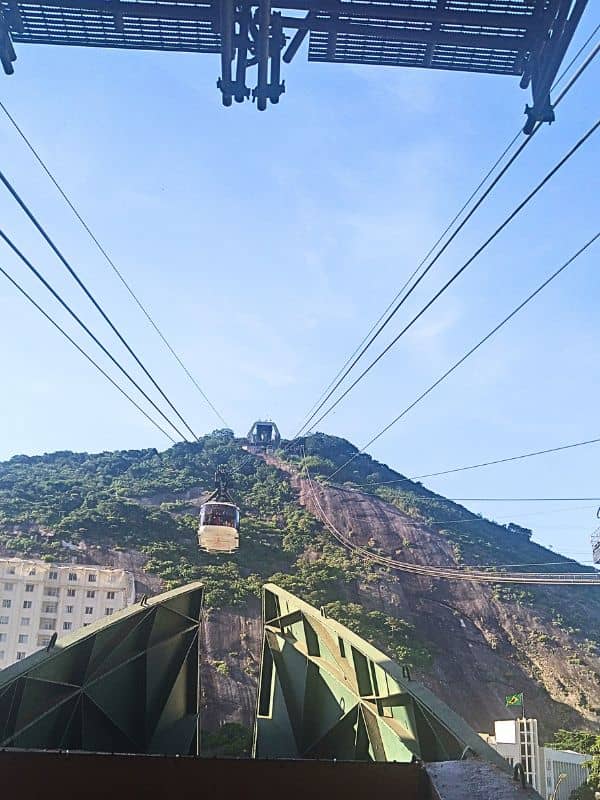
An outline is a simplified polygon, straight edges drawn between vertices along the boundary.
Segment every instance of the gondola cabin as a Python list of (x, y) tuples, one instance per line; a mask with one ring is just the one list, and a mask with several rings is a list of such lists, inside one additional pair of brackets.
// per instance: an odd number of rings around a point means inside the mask
[(231, 553), (237, 550), (239, 546), (239, 535), (240, 517), (239, 510), (235, 504), (228, 502), (208, 501), (202, 505), (200, 513), (200, 523), (198, 533), (198, 543), (201, 550), (211, 553)]

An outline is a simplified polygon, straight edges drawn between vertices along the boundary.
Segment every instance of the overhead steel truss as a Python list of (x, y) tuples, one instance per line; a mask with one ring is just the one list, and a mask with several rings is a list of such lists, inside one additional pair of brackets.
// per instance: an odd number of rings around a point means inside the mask
[(397, 664), (351, 631), (288, 592), (268, 583), (263, 590), (264, 638), (255, 733), (254, 753), (256, 758), (311, 758), (356, 761), (438, 761), (459, 760), (468, 752), (507, 770), (507, 762), (436, 696), (410, 676), (410, 670)]
[[(521, 88), (531, 87), (532, 105), (526, 107), (527, 121), (524, 130), (530, 133), (537, 121), (553, 121), (550, 89), (588, 0), (29, 0), (0, 0), (0, 62), (7, 74), (12, 74), (16, 58), (15, 43), (33, 43), (212, 53), (221, 55), (221, 74), (218, 83), (225, 106), (252, 98), (263, 111), (269, 102), (277, 104), (286, 86), (281, 77), (282, 62), (290, 63), (309, 34), (308, 61), (426, 68), (521, 76)], [(248, 70), (256, 66), (256, 84), (252, 90), (248, 85)]]

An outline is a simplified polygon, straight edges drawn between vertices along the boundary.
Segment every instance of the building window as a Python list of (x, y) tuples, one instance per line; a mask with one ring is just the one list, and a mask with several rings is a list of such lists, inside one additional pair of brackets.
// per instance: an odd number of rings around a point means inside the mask
[(19, 634), (18, 639), (18, 643), (21, 644), (26, 644), (28, 643), (29, 635), (27, 634)]
[(4, 650), (0, 650), (0, 661), (4, 660), (5, 656), (5, 652)]
[(5, 582), (4, 585), (4, 590), (7, 591), (12, 591), (14, 587), (14, 584), (11, 582)]
[(63, 630), (71, 630), (72, 627), (72, 623), (70, 622), (64, 622), (63, 625)]
[(96, 593), (95, 590), (88, 590), (86, 594), (87, 597), (90, 598), (94, 598)]
[(29, 626), (30, 622), (30, 618), (28, 617), (21, 617), (21, 618), (20, 622), (21, 626)]
[(67, 596), (71, 597), (75, 597), (76, 593), (75, 589), (67, 589)]
[(32, 576), (36, 575), (36, 569), (37, 568), (33, 567), (29, 569), (29, 575)]
[(5, 599), (3, 600), (2, 601), (2, 608), (10, 608), (12, 604), (12, 601), (9, 599)]
[(5, 624), (5, 625), (9, 624), (9, 617), (4, 615), (0, 615), (0, 624)]
[(28, 593), (30, 593), (34, 591), (34, 584), (31, 584), (29, 583), (25, 585), (25, 591)]
[(105, 615), (107, 615), (108, 616), (113, 614), (114, 610), (114, 608), (107, 607), (105, 610)]
[(73, 613), (74, 606), (73, 605), (69, 605), (67, 606), (66, 607), (66, 613), (71, 614)]
[(115, 598), (115, 592), (113, 591), (108, 591), (107, 594), (107, 599), (110, 600), (114, 600)]
[(32, 601), (29, 601), (27, 600), (23, 602), (23, 609), (31, 609), (32, 607)]
[(5, 633), (0, 633), (0, 642), (6, 642), (7, 640), (7, 634)]
[(47, 587), (44, 592), (45, 596), (55, 597), (59, 597), (60, 596), (60, 592), (59, 588), (55, 587)]
[(88, 615), (93, 613), (93, 607), (86, 607), (85, 610), (85, 614), (89, 614)]
[(21, 651), (17, 651), (16, 656), (16, 660), (18, 661), (24, 659), (26, 655), (25, 652)]
[(15, 573), (16, 571), (14, 566), (9, 566), (6, 571), (8, 575), (15, 575)]
[(38, 647), (45, 647), (50, 643), (51, 639), (51, 637), (46, 635), (38, 635), (37, 639), (37, 643)]
[(50, 571), (48, 576), (49, 578), (49, 580), (57, 580), (58, 578), (58, 572), (56, 571)]
[(96, 582), (97, 578), (96, 574), (91, 573), (91, 574), (88, 575), (88, 582)]
[(40, 626), (39, 626), (41, 630), (55, 630), (56, 626), (56, 620), (51, 618), (46, 618), (42, 617), (40, 620)]
[(51, 614), (57, 614), (58, 604), (47, 602), (42, 604), (42, 613)]
[(69, 572), (68, 580), (71, 581), (77, 581), (77, 573), (75, 573), (71, 572), (70, 574)]

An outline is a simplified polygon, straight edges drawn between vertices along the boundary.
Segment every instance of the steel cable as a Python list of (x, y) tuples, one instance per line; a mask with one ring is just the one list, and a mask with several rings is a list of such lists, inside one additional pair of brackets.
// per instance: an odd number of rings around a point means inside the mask
[[(382, 333), (384, 329), (462, 229), (485, 200), (542, 126), (539, 122), (530, 136), (526, 138), (470, 211), (409, 290), (396, 304), (392, 311), (340, 377), (332, 388), (305, 421), (294, 438), (298, 438), (332, 396), (378, 336)], [(382, 358), (404, 333), (406, 328), (384, 350), (346, 391), (331, 405), (319, 419), (312, 423), (310, 430), (314, 429), (337, 405), (354, 387), (359, 380)], [(554, 108), (561, 102), (595, 58), (600, 50), (600, 43), (593, 50), (560, 94), (554, 104)], [(441, 292), (434, 297), (434, 303)]]
[(73, 346), (78, 351), (149, 421), (167, 438), (175, 445), (176, 440), (168, 433), (120, 386), (49, 314), (41, 307), (13, 277), (0, 266), (0, 273), (38, 310)]
[(454, 473), (487, 467), (554, 453), (574, 448), (600, 443), (600, 437), (555, 447), (526, 453), (513, 456), (445, 470), (387, 481), (357, 483), (356, 486), (380, 486), (401, 483), (418, 481), (426, 478), (437, 477)]
[(306, 473), (310, 491), (321, 521), (340, 544), (355, 553), (361, 558), (395, 570), (429, 578), (459, 581), (474, 583), (511, 583), (541, 585), (600, 585), (600, 574), (593, 572), (557, 573), (518, 573), (498, 572), (447, 567), (435, 567), (400, 561), (382, 556), (354, 543), (340, 531), (329, 518), (325, 512), (316, 494), (310, 473), (307, 468)]
[(86, 333), (120, 371), (135, 387), (162, 417), (177, 433), (183, 440), (187, 441), (185, 436), (152, 399), (129, 373), (95, 335), (90, 329), (73, 310), (70, 306), (40, 273), (32, 263), (19, 249), (5, 233), (0, 228), (0, 237), (28, 268)]
[[(427, 389), (389, 423), (363, 447), (328, 477), (333, 477), (368, 447), (374, 443), (448, 377), (484, 344), (512, 319), (545, 288), (576, 260), (585, 251), (600, 238), (600, 230), (539, 286), (507, 316), (499, 323)], [(547, 181), (576, 151), (583, 143), (600, 125), (599, 119), (559, 163), (546, 176), (511, 215), (506, 219), (510, 220), (520, 208), (534, 196)], [(507, 224), (506, 220), (496, 231), (499, 231)], [(413, 321), (417, 319), (424, 312), (420, 311)], [(459, 275), (460, 271), (454, 277)]]
[(225, 426), (229, 427), (226, 421), (208, 397), (160, 329), (146, 308), (142, 303), (111, 257), (75, 206), (37, 151), (22, 129), (8, 110), (4, 103), (0, 99), (0, 108), (6, 116), (64, 200), (106, 261), (115, 273), (132, 298), (195, 387), (215, 414)]
[(193, 439), (199, 439), (195, 433), (140, 359), (87, 287), (39, 222), (33, 213), (19, 195), (2, 171), (0, 171), (0, 180), (67, 270), (126, 349), (176, 415), (183, 425), (191, 434)]

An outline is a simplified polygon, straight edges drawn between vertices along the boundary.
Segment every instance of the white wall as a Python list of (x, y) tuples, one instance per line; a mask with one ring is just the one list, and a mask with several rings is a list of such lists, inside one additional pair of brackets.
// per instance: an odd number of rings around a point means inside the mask
[(135, 601), (134, 577), (124, 570), (76, 565), (53, 565), (45, 562), (15, 559), (0, 559), (0, 669), (47, 645), (54, 632), (60, 637), (125, 607)]
[[(568, 800), (570, 793), (587, 779), (588, 772), (583, 765), (589, 759), (588, 755), (539, 746), (537, 719), (513, 719), (496, 721), (494, 725), (495, 736), (484, 736), (485, 740), (493, 747), (512, 765), (520, 762), (525, 765), (527, 753), (527, 776), (534, 788), (546, 799), (550, 800), (557, 785), (556, 800)], [(561, 773), (567, 775), (558, 785), (558, 780)]]

